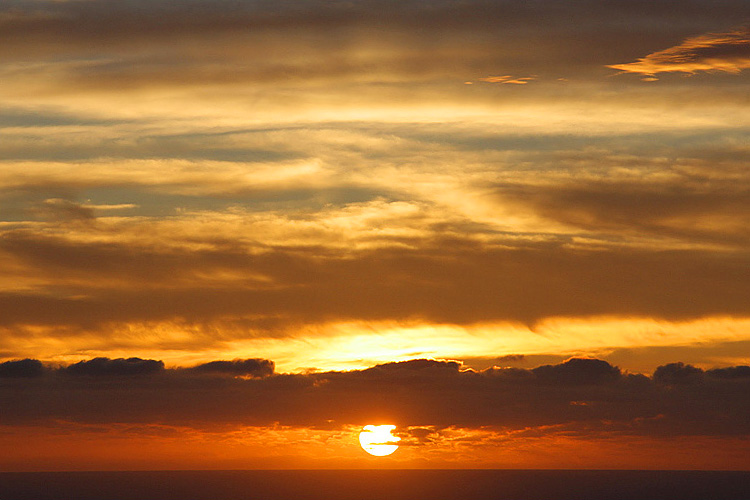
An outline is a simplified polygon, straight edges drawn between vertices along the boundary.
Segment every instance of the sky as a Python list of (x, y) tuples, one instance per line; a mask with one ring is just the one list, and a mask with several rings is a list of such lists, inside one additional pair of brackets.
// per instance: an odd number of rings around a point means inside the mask
[[(292, 468), (567, 468), (750, 469), (750, 97), (750, 7), (746, 0), (562, 0), (325, 0), (3, 0), (0, 14), (0, 448), (17, 450), (0, 458), (0, 470)], [(401, 447), (390, 457), (370, 457), (358, 446), (357, 433), (366, 424), (395, 424)]]

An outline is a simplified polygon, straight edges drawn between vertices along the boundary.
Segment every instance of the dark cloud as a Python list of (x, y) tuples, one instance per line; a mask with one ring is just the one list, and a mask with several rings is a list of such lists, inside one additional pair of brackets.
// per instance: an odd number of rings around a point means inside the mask
[(694, 384), (703, 383), (712, 378), (727, 380), (738, 380), (750, 378), (750, 366), (736, 366), (721, 368), (716, 368), (705, 371), (692, 365), (679, 362), (658, 367), (653, 376), (654, 381), (666, 384)]
[(253, 358), (251, 359), (241, 359), (229, 361), (214, 361), (198, 365), (192, 368), (193, 371), (201, 373), (212, 373), (239, 376), (263, 377), (272, 375), (274, 372), (274, 363), (269, 360)]
[[(469, 368), (480, 371), (496, 367), (506, 368), (519, 367), (540, 366), (552, 364), (559, 364), (571, 358), (571, 354), (564, 354), (513, 354), (499, 357), (493, 356), (466, 356), (462, 357), (463, 366)], [(650, 361), (643, 371), (651, 370), (654, 365), (658, 365), (660, 359)], [(668, 356), (666, 359), (675, 359)], [(632, 358), (627, 360), (632, 362)]]
[(425, 373), (425, 370), (438, 371), (458, 372), (462, 363), (455, 361), (441, 361), (429, 359), (416, 359), (407, 361), (381, 364), (367, 370), (367, 372), (380, 372), (384, 371), (394, 374), (402, 373), (407, 375), (411, 372)]
[[(750, 341), (746, 340), (720, 341), (684, 345), (643, 346), (627, 348), (616, 348), (601, 357), (612, 364), (626, 366), (631, 370), (642, 372), (650, 371), (665, 360), (676, 359), (681, 359), (687, 364), (691, 364), (695, 366), (722, 366), (729, 363), (729, 360), (736, 360), (735, 363), (742, 362), (747, 358), (747, 354), (750, 350)], [(538, 364), (543, 362), (537, 358), (531, 358)]]
[(734, 366), (736, 367), (718, 368), (709, 370), (706, 372), (708, 376), (725, 379), (739, 379), (750, 378), (750, 366)]
[[(383, 421), (397, 423), (405, 439), (413, 445), (429, 443), (440, 429), (454, 427), (555, 432), (553, 427), (575, 436), (614, 431), (624, 435), (750, 435), (747, 413), (750, 408), (750, 377), (746, 376), (747, 366), (709, 373), (677, 362), (657, 368), (653, 378), (623, 373), (602, 360), (573, 358), (563, 363), (530, 369), (509, 368), (478, 371), (462, 369), (458, 363), (429, 360), (389, 363), (364, 370), (302, 374), (279, 374), (262, 377), (216, 377), (213, 373), (184, 368), (143, 372), (141, 377), (68, 377), (70, 367), (122, 366), (125, 360), (98, 359), (47, 372), (46, 377), (1, 379), (0, 388), (5, 407), (0, 422), (6, 425), (45, 425), (58, 419), (82, 423), (147, 423), (191, 426), (205, 429), (228, 425), (283, 425), (327, 428)], [(111, 373), (111, 369), (92, 369), (96, 374)], [(137, 360), (136, 366), (143, 366), (149, 360)], [(694, 376), (698, 382), (681, 383)]]
[(431, 427), (410, 427), (394, 434), (402, 439), (398, 442), (399, 446), (416, 446), (427, 445), (435, 441), (439, 436), (439, 431)]
[(24, 360), (10, 361), (0, 363), (0, 377), (12, 378), (19, 377), (34, 377), (41, 376), (45, 370), (41, 362), (34, 359), (22, 359)]
[(164, 363), (161, 361), (146, 359), (141, 359), (136, 357), (125, 359), (123, 358), (111, 359), (104, 357), (99, 357), (88, 361), (83, 361), (70, 365), (63, 369), (65, 373), (78, 376), (82, 375), (87, 376), (111, 376), (115, 377), (119, 376), (150, 375), (164, 371)]
[(573, 358), (560, 364), (554, 365), (545, 365), (531, 370), (539, 379), (559, 384), (597, 384), (615, 382), (620, 378), (621, 374), (619, 368), (612, 366), (605, 361), (596, 359), (577, 358)]
[(677, 363), (672, 363), (658, 367), (654, 373), (653, 377), (655, 381), (668, 384), (685, 384), (696, 383), (702, 381), (704, 372), (699, 368), (679, 362)]

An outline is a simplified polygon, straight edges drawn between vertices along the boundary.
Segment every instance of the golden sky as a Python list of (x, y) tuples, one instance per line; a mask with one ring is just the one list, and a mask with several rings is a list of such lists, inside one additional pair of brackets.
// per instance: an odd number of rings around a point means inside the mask
[[(749, 468), (750, 300), (750, 7), (745, 0), (652, 1), (322, 0), (5, 0), (0, 9), (0, 447), (24, 445), (18, 456), (0, 458), (0, 470), (49, 470), (99, 468), (482, 467)], [(396, 424), (403, 446), (391, 457), (365, 457), (355, 438), (363, 424)]]

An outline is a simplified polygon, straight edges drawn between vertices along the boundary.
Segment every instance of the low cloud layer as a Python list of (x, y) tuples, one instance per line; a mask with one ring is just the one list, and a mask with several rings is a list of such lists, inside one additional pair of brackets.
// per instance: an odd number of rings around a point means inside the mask
[(243, 359), (245, 360), (221, 361), (213, 361), (195, 366), (192, 370), (199, 373), (239, 376), (254, 377), (262, 377), (272, 375), (274, 371), (274, 362), (263, 359)]
[[(750, 368), (746, 366), (707, 370), (680, 363), (659, 366), (651, 377), (626, 373), (602, 360), (578, 358), (530, 369), (494, 368), (478, 371), (464, 369), (459, 362), (422, 360), (383, 364), (365, 370), (303, 374), (271, 374), (272, 362), (258, 359), (212, 362), (193, 368), (150, 369), (162, 365), (156, 360), (100, 358), (64, 367), (47, 367), (43, 375), (20, 367), (40, 363), (29, 360), (0, 363), (0, 389), (4, 403), (1, 425), (47, 426), (59, 421), (105, 424), (126, 423), (170, 425), (207, 429), (224, 426), (273, 426), (336, 428), (381, 421), (397, 423), (407, 445), (428, 444), (430, 433), (449, 428), (491, 428), (496, 430), (547, 433), (564, 432), (584, 438), (610, 433), (622, 436), (664, 437), (669, 436), (749, 436), (750, 428), (746, 416), (750, 408)], [(72, 376), (85, 367), (88, 377)]]
[(139, 358), (117, 359), (110, 359), (102, 357), (87, 361), (83, 361), (67, 366), (64, 370), (65, 373), (76, 376), (123, 376), (146, 375), (161, 372), (164, 368), (163, 362), (154, 360), (144, 360)]

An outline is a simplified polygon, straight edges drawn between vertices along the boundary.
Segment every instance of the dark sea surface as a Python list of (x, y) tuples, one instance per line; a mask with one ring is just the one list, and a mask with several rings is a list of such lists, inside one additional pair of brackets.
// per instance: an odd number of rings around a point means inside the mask
[(279, 500), (622, 500), (750, 500), (750, 472), (686, 471), (604, 471), (542, 470), (305, 470), (253, 471), (46, 472), (24, 473), (0, 473), (0, 500)]

